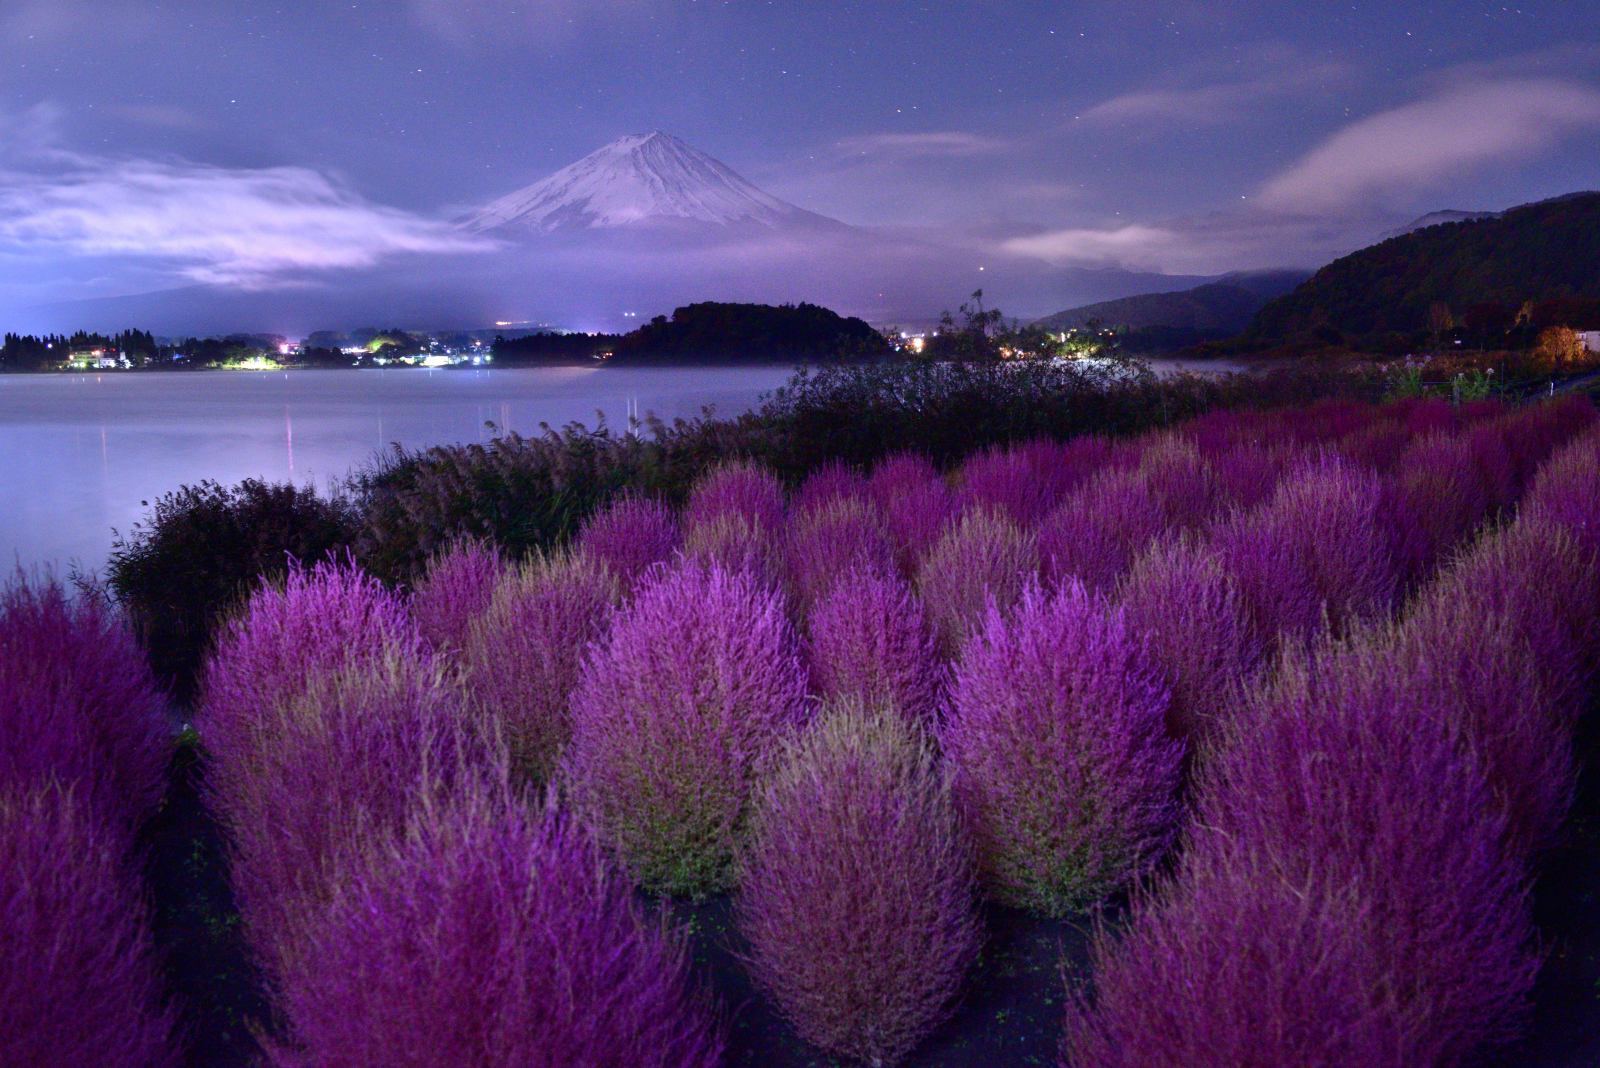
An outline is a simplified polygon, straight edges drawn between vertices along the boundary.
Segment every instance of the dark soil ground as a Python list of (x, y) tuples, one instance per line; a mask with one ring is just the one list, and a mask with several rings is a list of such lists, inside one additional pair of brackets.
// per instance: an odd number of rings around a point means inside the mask
[[(168, 800), (146, 830), (147, 875), (157, 942), (164, 952), (169, 994), (178, 1007), (186, 1037), (187, 1068), (247, 1068), (260, 1060), (253, 1031), (269, 1024), (268, 1007), (244, 947), (227, 879), (222, 838), (200, 802), (199, 771), (193, 749), (186, 746), (175, 756)], [(1543, 861), (1534, 899), (1535, 915), (1549, 951), (1527, 1032), (1522, 1040), (1485, 1061), (1494, 1068), (1593, 1068), (1600, 1063), (1600, 716), (1591, 715), (1580, 747), (1587, 761), (1578, 803), (1562, 843)], [(1087, 976), (1090, 917), (1051, 921), (1006, 908), (987, 909), (988, 941), (953, 1016), (905, 1062), (907, 1068), (1055, 1065), (1067, 980), (1077, 984)], [(745, 948), (731, 919), (729, 898), (721, 897), (697, 904), (674, 902), (674, 913), (691, 931), (695, 969), (729, 1014), (730, 1038), (725, 1064), (732, 1068), (829, 1068), (840, 1063), (803, 1043), (753, 988), (738, 956)]]

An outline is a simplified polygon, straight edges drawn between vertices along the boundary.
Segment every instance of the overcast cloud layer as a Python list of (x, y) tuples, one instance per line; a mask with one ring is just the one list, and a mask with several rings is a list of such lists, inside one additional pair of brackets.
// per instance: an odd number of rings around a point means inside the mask
[[(1600, 184), (1600, 46), (1600, 5), (1576, 1), (1522, 5), (1391, 3), (1378, 8), (1257, 2), (932, 5), (891, 0), (870, 5), (686, 0), (416, 0), (285, 6), (271, 12), (244, 0), (131, 5), (99, 0), (0, 0), (0, 326), (25, 326), (35, 304), (199, 285), (223, 292), (319, 292), (318, 314), (336, 315), (340, 287), (376, 294), (387, 277), (406, 279), (417, 319), (427, 319), (428, 279), (494, 278), (501, 250), (450, 225), (465, 210), (539, 178), (622, 134), (668, 129), (790, 202), (893, 238), (897, 252), (739, 279), (737, 256), (705, 266), (705, 289), (775, 299), (815, 292), (884, 315), (932, 314), (982, 284), (1004, 307), (1042, 314), (1092, 287), (1089, 271), (1116, 268), (1193, 276), (1278, 266), (1315, 266), (1435, 208), (1497, 208)], [(644, 270), (619, 256), (612, 279), (595, 263), (565, 275), (554, 261), (530, 272), (547, 315), (666, 297), (632, 289), (619, 272)], [(500, 294), (458, 302), (457, 315), (506, 303)]]

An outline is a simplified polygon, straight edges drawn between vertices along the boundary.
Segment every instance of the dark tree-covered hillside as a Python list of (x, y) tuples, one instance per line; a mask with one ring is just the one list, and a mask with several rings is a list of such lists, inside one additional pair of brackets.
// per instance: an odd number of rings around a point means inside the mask
[[(1506, 308), (1512, 321), (1563, 306), (1578, 314), (1600, 298), (1600, 193), (1584, 193), (1512, 209), (1497, 217), (1436, 225), (1387, 240), (1330, 263), (1292, 293), (1261, 308), (1245, 335), (1247, 340), (1268, 344), (1306, 338), (1360, 342), (1428, 332), (1466, 320), (1471, 309)], [(1577, 322), (1554, 325), (1590, 326)]]
[(863, 319), (841, 317), (831, 310), (806, 303), (779, 306), (707, 302), (677, 308), (670, 319), (661, 315), (618, 340), (614, 350), (616, 360), (643, 363), (686, 361), (733, 362), (794, 362), (806, 360), (866, 360), (887, 358), (893, 354), (888, 342)]

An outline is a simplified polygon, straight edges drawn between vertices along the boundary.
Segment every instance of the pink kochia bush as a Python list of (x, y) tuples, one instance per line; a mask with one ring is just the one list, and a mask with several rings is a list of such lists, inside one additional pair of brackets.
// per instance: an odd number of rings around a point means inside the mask
[(605, 565), (615, 574), (625, 590), (631, 590), (646, 570), (653, 565), (671, 559), (682, 538), (676, 514), (661, 502), (628, 496), (586, 520), (577, 539), (577, 547), (580, 552)]
[(1038, 549), (1046, 584), (1054, 586), (1075, 578), (1092, 591), (1110, 593), (1150, 542), (1167, 526), (1162, 504), (1152, 493), (1146, 476), (1137, 471), (1117, 467), (1100, 474), (1068, 499), (1044, 521), (1038, 532)]
[(901, 453), (889, 457), (875, 467), (868, 482), (869, 491), (878, 504), (885, 527), (895, 548), (897, 562), (906, 577), (914, 578), (922, 558), (934, 545), (957, 516), (960, 504), (929, 461), (915, 454)]
[(166, 1068), (179, 1064), (170, 1041), (174, 1020), (160, 1000), (161, 983), (137, 876), (126, 867), (126, 832), (77, 799), (68, 786), (0, 784), (0, 914), (6, 918), (0, 930), (0, 1065), (34, 1068)]
[(973, 635), (955, 670), (951, 715), (940, 728), (940, 740), (953, 776), (953, 797), (977, 848), (980, 869), (992, 896), (1005, 903), (1056, 916), (1090, 905), (1146, 872), (1168, 847), (1177, 823), (1176, 791), (1184, 746), (1165, 731), (1168, 691), (1146, 664), (1140, 642), (1117, 609), (1071, 582), (1052, 596), (1031, 585), (1009, 616), (992, 607), (981, 630)]
[(312, 951), (288, 975), (279, 996), (290, 1040), (270, 1052), (279, 1068), (337, 1068), (349, 1065), (418, 1065), (457, 1068), (710, 1068), (719, 1062), (723, 1042), (719, 1025), (704, 998), (691, 988), (685, 942), (639, 914), (629, 885), (607, 873), (598, 853), (565, 816), (507, 805), (468, 805), (422, 814), (399, 845), (375, 855), (313, 928)]
[(741, 859), (745, 875), (735, 908), (740, 929), (750, 943), (748, 961), (756, 981), (801, 1036), (827, 1052), (876, 1065), (895, 1065), (946, 1016), (963, 977), (978, 952), (983, 932), (976, 912), (972, 858), (926, 736), (898, 716), (846, 704), (820, 715), (786, 753), (783, 763), (764, 789), (752, 843)]
[(818, 693), (830, 701), (855, 700), (870, 709), (892, 709), (910, 721), (930, 724), (940, 705), (943, 672), (937, 646), (927, 624), (924, 608), (912, 589), (897, 576), (878, 571), (857, 569), (844, 573), (809, 614), (807, 651), (811, 680)]
[(1512, 1036), (1538, 969), (1520, 866), (1505, 851), (1505, 824), (1481, 770), (1452, 735), (1447, 697), (1415, 683), (1400, 661), (1374, 656), (1320, 663), (1283, 681), (1234, 735), (1234, 744), (1210, 763), (1174, 880), (1137, 902), (1123, 938), (1102, 933), (1095, 950), (1095, 1006), (1079, 1001), (1069, 1009), (1063, 1056), (1074, 1068), (1229, 1068), (1289, 1065), (1360, 1065), (1373, 1068), (1460, 1064), (1483, 1043)]
[(1148, 662), (1172, 689), (1167, 722), (1170, 733), (1186, 742), (1191, 751), (1217, 737), (1263, 663), (1266, 647), (1233, 577), (1213, 550), (1193, 536), (1161, 541), (1139, 561), (1121, 589), (1121, 601), (1129, 628), (1144, 640)]
[(773, 473), (746, 461), (722, 467), (701, 481), (693, 490), (683, 512), (684, 551), (689, 557), (733, 571), (746, 571), (768, 582), (777, 582), (781, 566), (781, 536), (785, 515), (783, 488)]
[(755, 782), (768, 765), (781, 738), (802, 723), (806, 713), (806, 680), (781, 594), (747, 574), (687, 560), (676, 569), (656, 573), (613, 618), (608, 634), (586, 660), (572, 703), (573, 733), (566, 760), (566, 777), (579, 810), (628, 872), (644, 886), (673, 893), (711, 893), (731, 885), (733, 852), (746, 833)]
[(577, 683), (583, 652), (596, 637), (618, 596), (616, 580), (604, 565), (583, 553), (537, 557), (508, 572), (494, 592), (491, 605), (471, 627), (463, 657), (468, 688), (478, 707), (497, 724), (508, 747), (515, 779), (536, 788), (548, 781), (570, 734), (569, 698)]
[(854, 568), (887, 573), (895, 569), (894, 552), (874, 507), (869, 502), (856, 498), (841, 498), (791, 516), (784, 548), (785, 568), (793, 594), (802, 607), (809, 608), (844, 573)]
[(70, 786), (79, 806), (119, 830), (127, 844), (161, 800), (173, 741), (154, 682), (136, 643), (100, 600), (70, 597), (56, 581), (27, 582), (18, 575), (0, 591), (0, 785), (30, 786), (56, 780)]
[(430, 561), (426, 576), (411, 597), (408, 606), (419, 630), (433, 648), (459, 650), (464, 646), (468, 632), (474, 620), (486, 611), (506, 566), (493, 546), (479, 541), (466, 540), (454, 544)]
[(1040, 564), (1034, 537), (1006, 519), (985, 511), (967, 512), (927, 553), (919, 566), (918, 585), (944, 656), (953, 657), (972, 630), (981, 624), (984, 612), (991, 603), (1006, 611), (1014, 604), (1028, 583), (1037, 579)]

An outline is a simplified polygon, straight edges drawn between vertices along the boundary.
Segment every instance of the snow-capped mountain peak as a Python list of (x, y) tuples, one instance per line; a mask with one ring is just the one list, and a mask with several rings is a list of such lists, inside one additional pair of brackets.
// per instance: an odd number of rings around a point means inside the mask
[(613, 228), (664, 220), (724, 226), (753, 224), (777, 230), (816, 217), (755, 187), (723, 163), (668, 134), (657, 131), (644, 136), (625, 136), (538, 182), (492, 202), (462, 224), (473, 231), (520, 230), (542, 233), (566, 230)]

